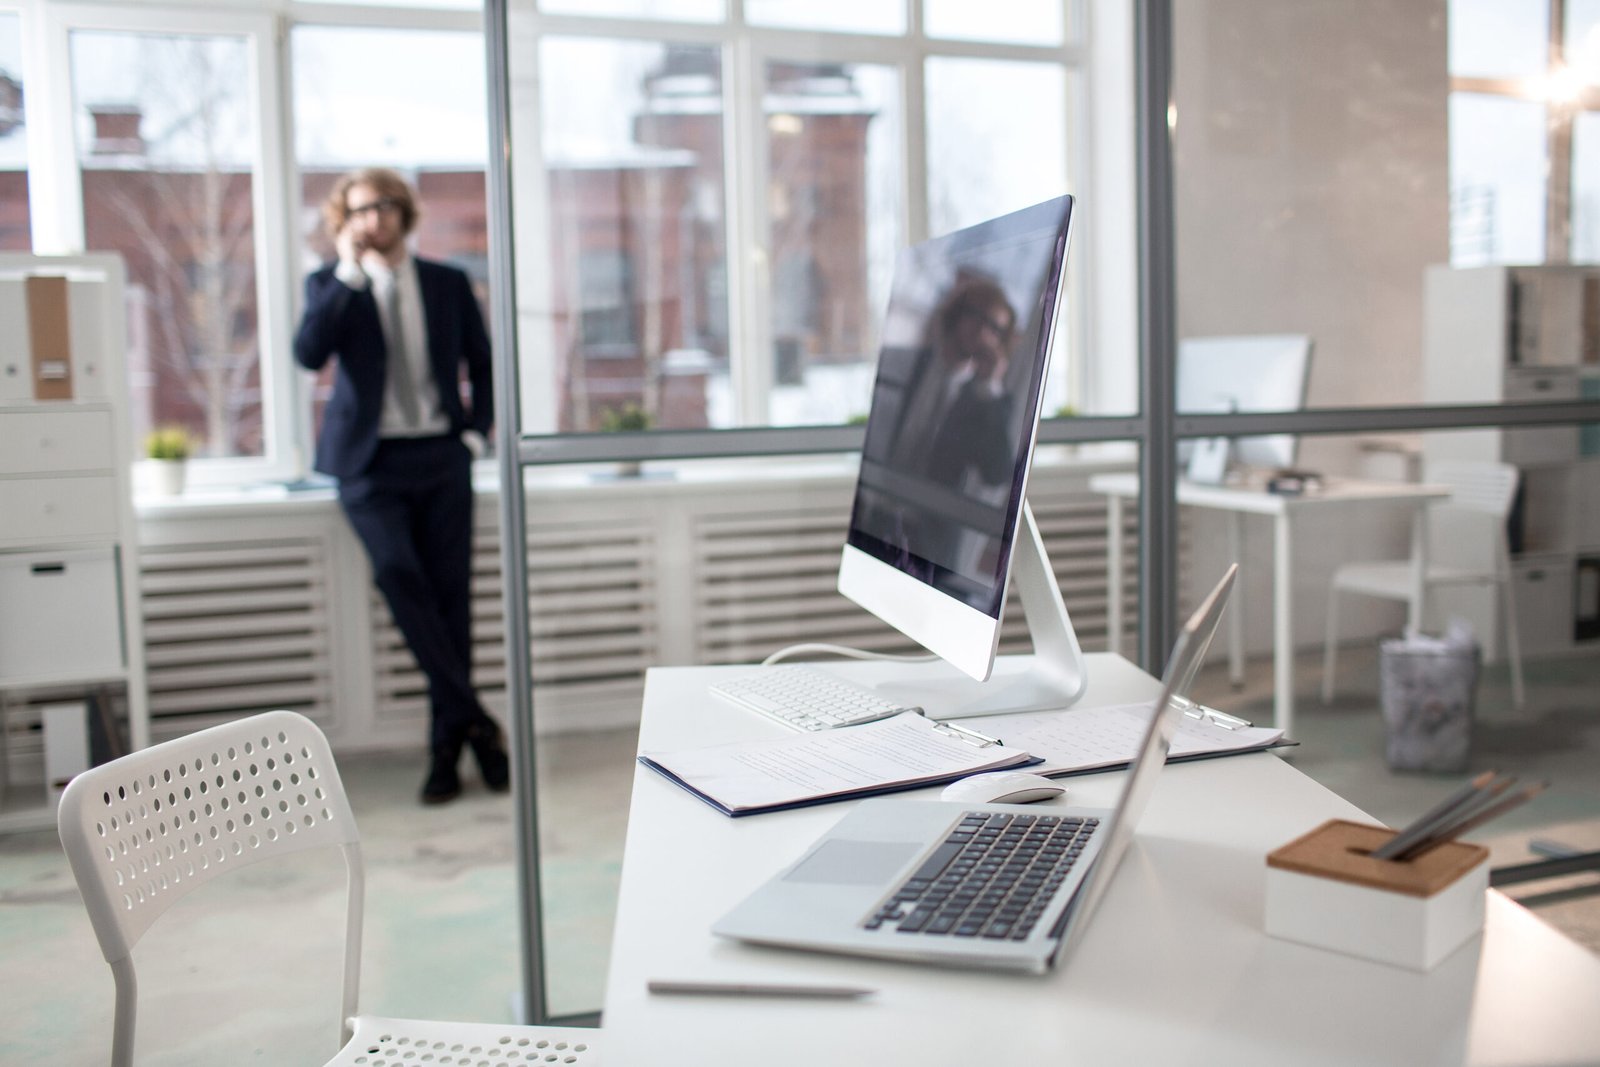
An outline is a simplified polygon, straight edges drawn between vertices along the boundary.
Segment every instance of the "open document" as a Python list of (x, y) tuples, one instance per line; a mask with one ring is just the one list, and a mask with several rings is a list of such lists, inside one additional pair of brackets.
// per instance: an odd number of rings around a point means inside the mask
[(856, 726), (679, 751), (641, 753), (639, 762), (671, 779), (727, 815), (736, 816), (895, 791), (944, 782), (978, 772), (1020, 766), (1038, 761), (1021, 747), (1000, 745), (978, 733), (909, 713)]
[[(1134, 759), (1153, 713), (1152, 702), (1020, 714), (967, 721), (975, 727), (992, 733), (1009, 748), (1021, 748), (1043, 759), (1042, 765), (1028, 767), (1032, 773), (1054, 776), (1118, 768), (1128, 765)], [(1287, 744), (1281, 730), (1256, 727), (1197, 706), (1181, 717), (1167, 757), (1170, 763), (1266, 749)]]

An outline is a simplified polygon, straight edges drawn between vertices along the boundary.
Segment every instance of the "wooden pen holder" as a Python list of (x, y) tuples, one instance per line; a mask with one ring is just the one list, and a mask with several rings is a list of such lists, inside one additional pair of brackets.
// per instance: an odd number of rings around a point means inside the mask
[(1270, 935), (1418, 971), (1428, 971), (1483, 927), (1489, 866), (1487, 848), (1451, 841), (1407, 862), (1373, 859), (1370, 853), (1395, 836), (1392, 829), (1332, 819), (1267, 855), (1266, 930)]

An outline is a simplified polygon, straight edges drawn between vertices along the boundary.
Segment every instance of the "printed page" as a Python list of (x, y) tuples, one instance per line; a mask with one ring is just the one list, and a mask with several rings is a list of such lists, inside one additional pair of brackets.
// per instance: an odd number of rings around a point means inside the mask
[(977, 744), (941, 731), (938, 724), (911, 711), (894, 717), (857, 726), (798, 734), (764, 741), (738, 743), (666, 753), (644, 753), (639, 757), (730, 811), (759, 809), (878, 790), (890, 786), (946, 780), (979, 771), (1010, 766), (1032, 758), (1021, 748)]
[[(971, 724), (999, 738), (1008, 747), (1019, 747), (1044, 759), (1044, 765), (1028, 768), (1032, 773), (1047, 774), (1124, 766), (1134, 760), (1153, 713), (1152, 702), (1024, 714), (969, 720)], [(1185, 713), (1180, 719), (1168, 758), (1257, 749), (1281, 740), (1282, 730), (1252, 727), (1230, 729)]]

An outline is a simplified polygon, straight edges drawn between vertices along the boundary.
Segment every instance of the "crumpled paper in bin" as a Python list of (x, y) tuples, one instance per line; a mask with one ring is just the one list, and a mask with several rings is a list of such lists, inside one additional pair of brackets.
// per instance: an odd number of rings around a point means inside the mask
[(1476, 686), (1482, 653), (1467, 623), (1453, 619), (1443, 636), (1433, 636), (1408, 630), (1404, 637), (1380, 641), (1380, 699), (1386, 727), (1386, 760), (1392, 769), (1458, 773), (1467, 770), (1470, 757)]

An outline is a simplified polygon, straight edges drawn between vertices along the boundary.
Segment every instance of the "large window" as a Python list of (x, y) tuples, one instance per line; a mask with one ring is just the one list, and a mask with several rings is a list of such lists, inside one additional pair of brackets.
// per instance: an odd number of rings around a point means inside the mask
[(1462, 267), (1493, 263), (1593, 262), (1600, 253), (1600, 148), (1595, 123), (1600, 116), (1600, 4), (1592, 0), (1449, 0), (1451, 264)]
[[(313, 24), (296, 26), (291, 37), (294, 151), (300, 179), (296, 227), (299, 249), (295, 281), (333, 256), (332, 241), (323, 229), (321, 207), (337, 178), (351, 169), (384, 165), (400, 171), (416, 187), (422, 211), (411, 244), (418, 255), (451, 263), (469, 273), (488, 317), (488, 257), (485, 191), (488, 111), (483, 41), (478, 31)], [(317, 378), (313, 391), (310, 436), (317, 430), (336, 368), (330, 363)], [(394, 78), (396, 70), (430, 72), (426, 78)]]
[[(1059, 0), (1008, 0), (980, 19), (956, 3), (748, 1), (727, 13), (714, 1), (547, 3), (542, 10), (565, 16), (547, 24), (514, 7), (511, 25), (512, 140), (523, 149), (513, 170), (524, 431), (584, 433), (644, 425), (661, 429), (848, 424), (865, 414), (894, 257), (900, 246), (1077, 189), (1087, 153), (1074, 141), (1081, 54), (1070, 4)], [(1079, 379), (1082, 325), (1069, 313), (1048, 403), (1052, 413), (1071, 403)], [(539, 168), (528, 167), (527, 146), (537, 145)]]
[(129, 375), (133, 396), (131, 423), (139, 436), (158, 425), (182, 425), (198, 440), (200, 454), (213, 457), (262, 456), (265, 450), (259, 347), (254, 203), (259, 137), (249, 72), (248, 40), (239, 36), (76, 31), (71, 34), (72, 79), (86, 247), (121, 253), (128, 271)]
[[(585, 433), (641, 424), (661, 429), (844, 424), (865, 413), (894, 256), (905, 244), (1081, 187), (1089, 154), (1077, 140), (1085, 50), (1074, 0), (995, 0), (980, 17), (953, 0), (743, 0), (536, 0), (512, 5), (510, 56), (519, 357), (527, 433)], [(331, 254), (318, 206), (340, 172), (370, 163), (396, 167), (418, 186), (424, 208), (415, 250), (466, 268), (488, 304), (485, 186), (489, 106), (481, 15), (463, 0), (332, 3), (243, 0), (222, 10), (131, 4), (87, 6), (45, 0), (16, 14), (0, 8), (0, 242), (58, 252), (115, 249), (128, 260), (135, 432), (178, 422), (201, 441), (197, 483), (301, 476), (327, 382), (312, 382), (291, 363), (290, 345), (303, 275)], [(34, 143), (23, 140), (21, 73), (25, 40), (66, 59), (67, 73), (45, 81)], [(1048, 402), (1054, 412), (1073, 398), (1085, 327), (1070, 315)], [(1067, 306), (1085, 307), (1080, 270)]]
[(29, 217), (27, 132), (25, 120), (20, 16), (0, 10), (0, 251), (28, 251), (31, 246)]

